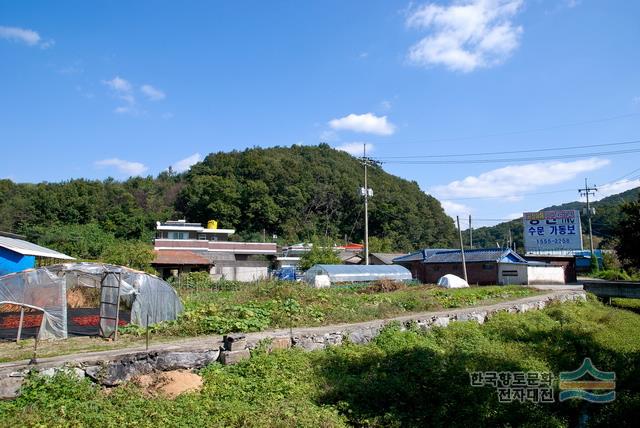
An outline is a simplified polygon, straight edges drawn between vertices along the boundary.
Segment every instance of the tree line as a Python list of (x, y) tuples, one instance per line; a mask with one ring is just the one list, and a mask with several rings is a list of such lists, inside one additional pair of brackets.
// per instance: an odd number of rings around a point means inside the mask
[[(363, 206), (359, 190), (362, 185), (362, 168), (357, 158), (322, 144), (318, 146), (301, 146), (247, 149), (242, 151), (212, 153), (185, 173), (177, 174), (168, 169), (155, 177), (133, 177), (124, 181), (75, 179), (57, 183), (18, 184), (8, 180), (0, 180), (0, 229), (25, 235), (29, 240), (83, 259), (96, 259), (126, 242), (152, 243), (156, 221), (179, 218), (202, 223), (212, 219), (218, 220), (220, 227), (237, 229), (235, 239), (255, 241), (276, 239), (280, 243), (308, 241), (315, 237), (361, 242), (363, 238)], [(409, 251), (423, 247), (452, 245), (455, 237), (454, 225), (437, 200), (421, 191), (418, 184), (389, 174), (379, 167), (371, 167), (369, 171), (369, 182), (375, 193), (370, 202), (370, 234), (384, 242), (386, 250)]]

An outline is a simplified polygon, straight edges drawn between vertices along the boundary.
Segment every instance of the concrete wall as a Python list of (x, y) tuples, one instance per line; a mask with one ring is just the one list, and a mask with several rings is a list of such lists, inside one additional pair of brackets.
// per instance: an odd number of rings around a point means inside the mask
[(564, 271), (565, 279), (565, 283), (573, 283), (577, 282), (577, 277), (575, 261), (575, 257), (571, 256), (565, 256), (567, 257), (560, 256), (538, 255), (528, 255), (524, 257), (530, 261), (536, 261), (546, 263), (555, 266), (559, 266), (563, 267)]
[(565, 284), (565, 272), (562, 266), (527, 266), (527, 271), (528, 285), (543, 284)]
[(264, 266), (223, 266), (216, 270), (216, 274), (212, 275), (215, 279), (222, 279), (245, 282), (249, 282), (264, 279), (268, 279), (268, 268)]
[(498, 265), (499, 275), (499, 285), (511, 285), (515, 284), (520, 285), (525, 285), (528, 283), (527, 274), (527, 264), (501, 263)]

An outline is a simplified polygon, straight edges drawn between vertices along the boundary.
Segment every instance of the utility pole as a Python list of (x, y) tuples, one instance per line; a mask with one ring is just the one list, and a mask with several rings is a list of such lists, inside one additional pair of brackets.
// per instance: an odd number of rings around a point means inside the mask
[(364, 205), (365, 227), (365, 265), (369, 265), (369, 257), (368, 226), (368, 199), (369, 191), (367, 177), (367, 168), (368, 164), (366, 156), (366, 142), (363, 145), (363, 152), (364, 174)]
[[(597, 187), (594, 185), (593, 187), (589, 187), (587, 182), (587, 178), (585, 178), (585, 187), (582, 189), (578, 189), (581, 196), (586, 196), (587, 214), (588, 219), (589, 235), (590, 247), (591, 257), (593, 260), (594, 254), (594, 249), (592, 229), (592, 220), (591, 222), (592, 209), (591, 211), (589, 196), (595, 196), (595, 192), (598, 191)], [(599, 263), (596, 263), (596, 269), (599, 270)]]
[(368, 199), (373, 196), (373, 190), (368, 187), (368, 181), (367, 170), (368, 166), (377, 165), (381, 163), (366, 156), (366, 142), (363, 145), (363, 155), (361, 161), (364, 167), (364, 186), (361, 190), (361, 195), (364, 196), (364, 208), (365, 228), (364, 257), (365, 261), (365, 265), (369, 265), (369, 248), (368, 213)]
[(469, 216), (469, 231), (470, 249), (473, 249), (473, 236), (472, 221), (470, 213)]
[(460, 227), (460, 223), (459, 216), (456, 216), (458, 229), (459, 233), (460, 246), (461, 250), (464, 278), (467, 283), (468, 283), (466, 264), (462, 234), (461, 228)]

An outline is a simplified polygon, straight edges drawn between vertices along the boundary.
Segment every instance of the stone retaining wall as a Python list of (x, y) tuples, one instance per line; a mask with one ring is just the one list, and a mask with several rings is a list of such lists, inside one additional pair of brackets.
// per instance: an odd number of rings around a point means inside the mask
[(542, 309), (553, 301), (565, 302), (587, 299), (584, 291), (559, 291), (551, 293), (488, 306), (423, 313), (367, 322), (310, 328), (296, 328), (291, 331), (281, 330), (237, 335), (197, 338), (181, 346), (168, 344), (163, 348), (140, 352), (124, 350), (45, 359), (34, 366), (23, 364), (0, 364), (0, 398), (12, 398), (18, 395), (24, 379), (29, 372), (35, 370), (44, 375), (52, 376), (57, 370), (67, 370), (81, 378), (86, 377), (103, 386), (114, 386), (138, 376), (153, 372), (180, 369), (198, 369), (216, 361), (226, 364), (232, 364), (250, 357), (250, 350), (254, 349), (261, 343), (265, 343), (268, 349), (282, 349), (293, 347), (311, 351), (341, 344), (346, 340), (358, 344), (368, 343), (389, 323), (396, 322), (405, 328), (413, 324), (425, 329), (435, 326), (444, 327), (455, 321), (475, 321), (481, 324), (497, 312), (503, 311), (514, 313)]

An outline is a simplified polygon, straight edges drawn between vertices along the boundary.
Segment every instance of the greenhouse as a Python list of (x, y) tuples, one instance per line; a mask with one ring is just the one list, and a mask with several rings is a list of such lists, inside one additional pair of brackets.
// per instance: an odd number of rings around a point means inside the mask
[(66, 339), (70, 333), (114, 337), (118, 327), (128, 322), (143, 326), (163, 321), (176, 319), (183, 307), (176, 292), (168, 283), (153, 275), (119, 266), (91, 263), (69, 263), (22, 271), (0, 277), (0, 336), (4, 338), (15, 337), (19, 339), (21, 334), (31, 335), (41, 339)]
[(319, 264), (312, 267), (305, 273), (304, 278), (305, 282), (317, 288), (327, 287), (333, 284), (340, 283), (363, 282), (369, 282), (379, 280), (410, 281), (412, 278), (411, 272), (407, 269), (398, 265), (337, 265)]

